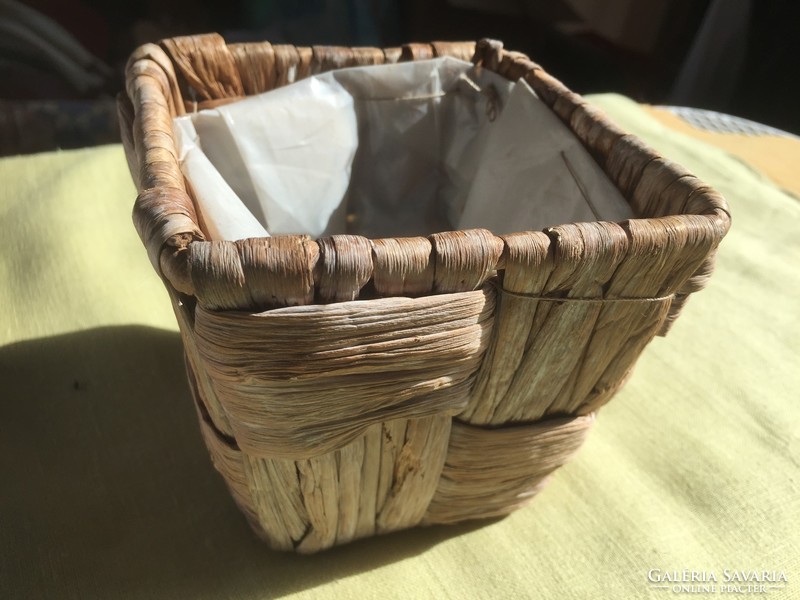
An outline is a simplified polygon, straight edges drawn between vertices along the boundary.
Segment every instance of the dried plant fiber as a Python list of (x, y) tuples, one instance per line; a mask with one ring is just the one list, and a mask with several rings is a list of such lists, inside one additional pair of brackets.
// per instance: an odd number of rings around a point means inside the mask
[[(719, 193), (618, 127), (522, 54), (504, 50), (499, 42), (410, 44), (400, 48), (304, 48), (266, 43), (226, 45), (217, 34), (170, 39), (138, 49), (128, 62), (126, 93), (119, 98), (120, 121), (130, 169), (139, 192), (134, 209), (134, 224), (170, 295), (183, 338), (187, 368), (205, 440), (216, 467), (256, 532), (275, 548), (311, 553), (358, 538), (423, 524), (446, 523), (505, 514), (525, 504), (541, 489), (549, 475), (577, 451), (598, 411), (627, 380), (641, 351), (655, 335), (665, 334), (691, 294), (703, 288), (711, 274), (716, 249), (731, 224), (728, 205)], [(456, 202), (401, 236), (347, 229), (328, 235), (291, 234), (234, 236), (214, 234), (198, 193), (182, 172), (173, 120), (232, 103), (322, 73), (352, 67), (445, 57), (472, 61), (474, 68), (515, 83), (504, 110), (521, 94), (520, 110), (547, 108), (547, 119), (565, 129), (624, 200), (629, 216), (578, 218), (538, 230), (481, 222), (430, 230), (424, 226), (470, 216), (469, 192), (461, 213)], [(494, 147), (533, 160), (531, 133), (502, 128), (502, 114), (488, 126), (484, 141), (496, 136)], [(494, 170), (495, 184), (476, 176), (471, 186), (500, 206), (526, 191)], [(352, 197), (352, 227), (383, 222), (392, 202), (359, 212), (357, 196)], [(570, 175), (576, 205), (587, 207), (596, 193)], [(400, 200), (431, 202), (404, 191), (403, 177), (382, 181)], [(365, 146), (360, 138), (351, 173), (382, 167), (357, 155)], [(502, 154), (481, 155), (481, 165), (503, 165)], [(567, 151), (556, 157), (568, 172), (576, 163)]]

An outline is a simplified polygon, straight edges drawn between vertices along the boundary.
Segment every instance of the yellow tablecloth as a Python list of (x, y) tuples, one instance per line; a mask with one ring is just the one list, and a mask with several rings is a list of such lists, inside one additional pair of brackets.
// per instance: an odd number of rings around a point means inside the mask
[(130, 223), (134, 192), (120, 146), (0, 159), (0, 481), (0, 598), (107, 598), (246, 599), (288, 597), (329, 598), (665, 598), (678, 595), (647, 578), (685, 570), (712, 573), (723, 587), (726, 572), (776, 571), (768, 597), (800, 598), (800, 270), (800, 205), (760, 173), (718, 149), (665, 127), (633, 102), (617, 96), (593, 97), (621, 124), (723, 191), (731, 205), (735, 223), (719, 254), (717, 272), (708, 288), (692, 299), (668, 337), (651, 343), (626, 389), (606, 408), (577, 459), (561, 471), (531, 506), (501, 521), (420, 529), (368, 540), (308, 558), (271, 552), (253, 536), (212, 467), (201, 441), (183, 372), (180, 342), (167, 298)]

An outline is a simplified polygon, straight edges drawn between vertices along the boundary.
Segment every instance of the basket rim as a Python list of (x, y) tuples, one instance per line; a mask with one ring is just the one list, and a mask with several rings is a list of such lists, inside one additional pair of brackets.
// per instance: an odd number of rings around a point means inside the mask
[[(164, 39), (157, 45), (148, 43), (133, 52), (126, 67), (126, 89), (118, 98), (120, 127), (130, 170), (139, 192), (133, 211), (134, 222), (154, 267), (168, 285), (180, 293), (203, 300), (211, 279), (215, 290), (222, 286), (248, 288), (265, 274), (255, 274), (247, 261), (247, 254), (269, 252), (291, 262), (291, 254), (301, 253), (300, 261), (313, 290), (325, 277), (325, 255), (354, 243), (360, 253), (375, 252), (375, 241), (400, 243), (412, 239), (424, 245), (423, 238), (392, 238), (378, 241), (360, 236), (335, 236), (313, 240), (307, 236), (278, 236), (230, 242), (206, 240), (187, 184), (181, 172), (171, 128), (172, 117), (200, 107), (193, 90), (214, 79), (216, 98), (205, 98), (206, 105), (246, 95), (241, 82), (231, 75), (232, 53), (252, 61), (266, 51), (290, 57), (305, 74), (356, 64), (418, 60), (448, 55), (464, 58), (513, 80), (524, 79), (590, 152), (632, 207), (637, 217), (616, 223), (634, 245), (638, 229), (630, 224), (636, 221), (666, 230), (678, 228), (708, 239), (702, 242), (714, 249), (730, 228), (730, 210), (723, 196), (676, 163), (666, 159), (636, 137), (615, 126), (602, 111), (590, 105), (522, 53), (505, 50), (500, 42), (488, 39), (472, 42), (434, 42), (427, 44), (407, 44), (399, 48), (344, 48), (324, 46), (304, 47), (258, 43), (227, 45), (218, 33)], [(552, 227), (540, 232), (527, 232), (498, 236), (486, 230), (463, 230), (437, 233), (427, 237), (432, 267), (439, 266), (438, 256), (444, 247), (455, 243), (461, 252), (475, 253), (485, 276), (472, 284), (474, 290), (496, 271), (504, 270), (509, 251), (509, 236), (545, 236), (554, 248), (559, 242), (563, 227)], [(678, 189), (683, 199), (684, 210), (673, 214), (647, 210), (657, 196), (669, 188)], [(359, 273), (365, 285), (373, 273)]]

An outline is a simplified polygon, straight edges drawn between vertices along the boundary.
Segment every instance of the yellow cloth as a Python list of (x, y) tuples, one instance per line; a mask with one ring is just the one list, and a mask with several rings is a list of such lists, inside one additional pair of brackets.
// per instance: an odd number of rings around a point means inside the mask
[(593, 98), (624, 126), (720, 189), (730, 201), (735, 224), (720, 250), (717, 271), (709, 287), (691, 300), (669, 336), (648, 346), (629, 385), (602, 411), (585, 447), (530, 506), (501, 521), (413, 530), (360, 542), (309, 558), (272, 552), (252, 535), (206, 456), (184, 378), (180, 342), (166, 296), (130, 223), (134, 193), (120, 146), (0, 159), (0, 403), (0, 598), (154, 598), (242, 600), (283, 597), (324, 598), (666, 598), (674, 594), (647, 581), (649, 569), (712, 571), (723, 584), (724, 570), (783, 571), (787, 581), (767, 597), (800, 597), (800, 394), (798, 298), (800, 294), (800, 205), (761, 175), (717, 149), (665, 128), (632, 102), (616, 95)]

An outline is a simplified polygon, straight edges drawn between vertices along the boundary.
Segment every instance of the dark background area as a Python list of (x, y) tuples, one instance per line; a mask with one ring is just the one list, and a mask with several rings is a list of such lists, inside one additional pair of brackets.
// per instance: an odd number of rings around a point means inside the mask
[[(800, 55), (800, 3), (793, 0), (409, 0), (229, 0), (222, 2), (179, 0), (148, 0), (126, 3), (109, 0), (0, 0), (0, 154), (13, 154), (118, 141), (113, 98), (123, 85), (123, 68), (128, 55), (138, 45), (172, 36), (213, 31), (221, 32), (228, 42), (268, 40), (276, 43), (391, 46), (413, 41), (476, 39), (490, 36), (504, 41), (506, 47), (524, 52), (578, 93), (619, 92), (645, 103), (690, 106), (729, 113), (800, 134), (798, 59)], [(69, 63), (71, 45), (76, 43), (89, 51)], [(62, 29), (55, 32), (39, 16), (44, 15)]]

